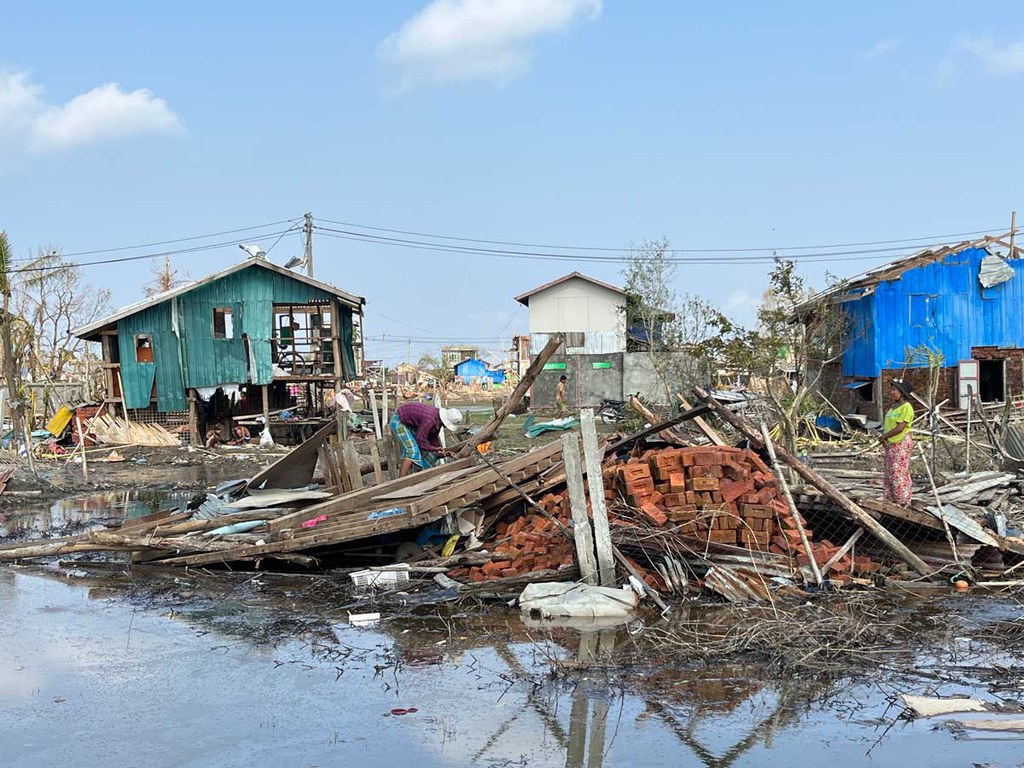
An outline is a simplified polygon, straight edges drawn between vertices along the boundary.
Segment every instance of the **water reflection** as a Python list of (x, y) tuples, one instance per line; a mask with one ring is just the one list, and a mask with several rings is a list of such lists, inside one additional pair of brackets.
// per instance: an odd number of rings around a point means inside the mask
[(175, 508), (188, 501), (192, 494), (181, 491), (151, 490), (130, 490), (101, 492), (64, 498), (57, 501), (50, 506), (27, 510), (19, 514), (10, 514), (4, 519), (0, 519), (0, 538), (35, 538), (77, 532), (92, 526), (145, 516), (160, 509)]
[[(566, 750), (566, 768), (601, 768), (604, 764), (609, 706), (607, 695), (592, 696), (587, 686), (580, 682), (573, 690), (569, 724), (569, 735)], [(618, 629), (584, 629), (580, 630), (579, 645), (575, 660), (582, 666), (604, 663), (610, 660), (615, 652), (618, 634)]]

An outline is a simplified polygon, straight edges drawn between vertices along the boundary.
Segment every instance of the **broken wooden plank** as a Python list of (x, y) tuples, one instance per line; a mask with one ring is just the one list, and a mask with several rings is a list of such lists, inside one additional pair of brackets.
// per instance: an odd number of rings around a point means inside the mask
[(561, 435), (562, 453), (565, 466), (567, 486), (573, 523), (573, 535), (581, 577), (587, 584), (598, 585), (598, 569), (590, 520), (588, 513), (581, 466), (578, 439), (575, 433)]
[[(727, 446), (728, 444), (720, 434), (715, 430), (700, 416), (693, 417), (693, 423), (712, 444), (718, 446)], [(682, 407), (687, 411), (693, 410), (693, 407), (682, 394), (677, 394), (677, 398)]]
[(336, 426), (333, 422), (324, 426), (307, 440), (254, 476), (249, 482), (248, 488), (255, 489), (296, 488), (311, 484), (317, 461), (318, 450), (336, 430)]
[(760, 431), (762, 439), (771, 461), (776, 476), (795, 525), (805, 553), (809, 560), (809, 565), (818, 586), (823, 585), (823, 573), (819, 568), (802, 522), (802, 517), (795, 504), (785, 476), (781, 471), (774, 445), (763, 420), (760, 425)]
[(598, 568), (601, 586), (608, 587), (616, 586), (614, 558), (603, 482), (602, 455), (599, 449), (594, 414), (591, 409), (585, 409), (580, 412), (581, 433), (592, 517)]

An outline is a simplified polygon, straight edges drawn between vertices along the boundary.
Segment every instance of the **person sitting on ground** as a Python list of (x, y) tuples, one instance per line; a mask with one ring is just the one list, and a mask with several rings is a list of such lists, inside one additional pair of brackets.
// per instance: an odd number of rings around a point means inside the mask
[(248, 445), (251, 440), (251, 433), (246, 427), (239, 425), (235, 425), (232, 430), (232, 434), (230, 442), (231, 445)]
[(402, 456), (400, 476), (407, 476), (415, 467), (423, 469), (435, 466), (439, 457), (452, 455), (450, 451), (443, 449), (440, 444), (440, 432), (443, 427), (454, 433), (463, 420), (463, 414), (455, 408), (439, 408), (419, 402), (410, 402), (398, 407), (390, 421), (389, 427), (399, 444)]
[(205, 446), (208, 450), (224, 443), (222, 427), (217, 425), (207, 431), (206, 436)]
[(914, 411), (908, 399), (912, 391), (911, 386), (902, 379), (894, 379), (891, 386), (893, 404), (885, 414), (883, 431), (879, 438), (883, 448), (883, 499), (907, 508), (911, 503), (912, 486), (910, 464), (913, 447), (911, 436), (911, 427), (914, 417)]

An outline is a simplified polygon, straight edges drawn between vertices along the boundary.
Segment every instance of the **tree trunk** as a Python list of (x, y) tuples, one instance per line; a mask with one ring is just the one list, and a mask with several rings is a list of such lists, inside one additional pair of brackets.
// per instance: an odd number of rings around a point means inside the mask
[[(7, 389), (7, 401), (11, 417), (11, 422), (13, 430), (13, 445), (16, 446), (22, 439), (24, 433), (22, 417), (23, 405), (15, 408), (14, 401), (20, 402), (20, 380), (14, 355), (11, 334), (11, 319), (9, 314), (10, 298), (10, 291), (5, 291), (3, 297), (3, 308), (0, 326), (0, 344), (2, 348), (4, 381)], [(30, 450), (30, 446), (25, 447)]]

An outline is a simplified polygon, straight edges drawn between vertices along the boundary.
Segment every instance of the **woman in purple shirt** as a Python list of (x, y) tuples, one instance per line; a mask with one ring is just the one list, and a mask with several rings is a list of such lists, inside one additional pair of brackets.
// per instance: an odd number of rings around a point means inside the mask
[(462, 413), (454, 408), (439, 408), (418, 402), (411, 402), (398, 407), (390, 421), (390, 429), (400, 445), (403, 460), (399, 476), (407, 476), (414, 465), (421, 469), (434, 466), (440, 456), (451, 455), (440, 444), (440, 432), (443, 427), (454, 433), (463, 420)]

